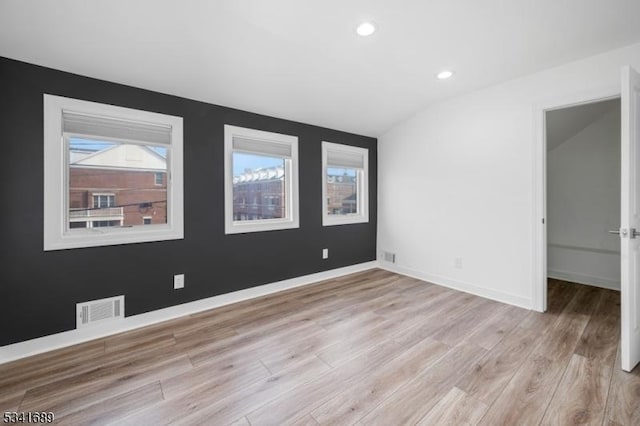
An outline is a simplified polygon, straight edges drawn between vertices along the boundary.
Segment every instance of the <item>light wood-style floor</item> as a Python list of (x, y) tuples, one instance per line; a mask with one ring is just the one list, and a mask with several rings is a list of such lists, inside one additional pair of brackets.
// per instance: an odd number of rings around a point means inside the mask
[(549, 311), (543, 315), (383, 271), (373, 270), (229, 306), (0, 366), (0, 411), (53, 411), (59, 424), (157, 425), (161, 424), (308, 425), (324, 424), (399, 425), (407, 424), (558, 425), (585, 424), (640, 425), (640, 369), (625, 374), (619, 367), (619, 296), (617, 292), (552, 280), (549, 285)]

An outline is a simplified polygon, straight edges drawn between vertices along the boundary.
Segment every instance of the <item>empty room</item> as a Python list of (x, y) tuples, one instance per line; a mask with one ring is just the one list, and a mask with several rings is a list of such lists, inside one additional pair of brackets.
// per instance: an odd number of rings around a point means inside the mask
[(435, 1), (153, 0), (0, 0), (0, 128), (3, 134), (0, 309), (0, 414), (5, 424), (122, 425), (640, 425), (640, 3), (636, 0), (439, 0)]

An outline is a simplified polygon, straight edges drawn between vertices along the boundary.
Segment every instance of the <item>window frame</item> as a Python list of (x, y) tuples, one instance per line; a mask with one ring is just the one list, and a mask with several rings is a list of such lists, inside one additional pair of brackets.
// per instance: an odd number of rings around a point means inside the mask
[[(44, 250), (47, 251), (124, 244), (182, 239), (184, 238), (183, 195), (183, 119), (180, 117), (53, 95), (44, 94), (44, 230)], [(95, 136), (102, 141), (152, 146), (165, 146), (167, 150), (167, 223), (142, 226), (120, 227), (74, 228), (72, 232), (69, 226), (69, 168), (68, 139), (75, 136), (90, 137), (90, 135), (77, 135), (63, 132), (63, 111), (85, 114), (91, 116), (113, 118), (132, 122), (166, 126), (170, 126), (171, 132), (170, 143), (166, 145), (141, 141), (101, 137)]]
[[(224, 124), (224, 174), (225, 234), (233, 234), (259, 232), (299, 228), (299, 216), (298, 137), (295, 136)], [(290, 146), (291, 152), (291, 158), (283, 158), (285, 163), (284, 178), (285, 192), (284, 197), (286, 217), (281, 219), (267, 219), (239, 221), (233, 219), (233, 152), (240, 152), (258, 155), (260, 154), (233, 149), (233, 140), (235, 136), (245, 139), (281, 144)]]
[[(368, 157), (369, 149), (354, 146), (323, 141), (322, 144), (322, 222), (323, 226), (329, 226), (365, 223), (369, 223), (369, 207), (368, 202), (369, 196), (368, 192), (369, 188)], [(328, 151), (339, 152), (343, 152), (346, 154), (356, 154), (362, 156), (363, 165), (363, 169), (356, 168), (357, 212), (356, 214), (332, 215), (328, 214), (328, 193), (327, 189), (328, 181), (327, 177), (328, 161)]]
[[(164, 173), (162, 172), (154, 172), (154, 185), (158, 186), (162, 186), (164, 183)], [(160, 176), (160, 183), (158, 183), (158, 176)]]

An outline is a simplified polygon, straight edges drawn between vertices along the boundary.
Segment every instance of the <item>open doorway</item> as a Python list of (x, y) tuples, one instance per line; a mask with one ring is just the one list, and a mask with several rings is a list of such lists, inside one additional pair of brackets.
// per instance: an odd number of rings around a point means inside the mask
[[(620, 239), (609, 231), (618, 232), (620, 221), (620, 167), (621, 107), (619, 97), (545, 111), (546, 134), (547, 254), (547, 275), (551, 286), (561, 281), (605, 288), (620, 291)], [(555, 293), (548, 288), (548, 300)]]
[[(610, 230), (598, 225), (600, 236), (605, 231), (612, 231), (617, 236), (620, 247), (620, 291), (602, 289), (617, 294), (620, 306), (619, 334), (612, 330), (606, 333), (595, 333), (599, 336), (615, 334), (619, 336), (620, 368), (629, 373), (640, 361), (640, 142), (640, 74), (628, 65), (621, 68), (620, 88), (611, 87), (577, 95), (536, 106), (535, 111), (536, 128), (540, 130), (536, 135), (534, 158), (534, 235), (532, 295), (531, 304), (533, 309), (542, 312), (547, 311), (552, 306), (548, 303), (548, 289), (547, 202), (547, 114), (564, 108), (580, 106), (619, 98), (620, 110), (620, 222)], [(615, 255), (614, 250), (604, 247), (598, 247), (597, 251)], [(599, 280), (599, 286), (615, 284), (615, 279), (611, 281)], [(552, 239), (550, 243), (559, 246), (577, 246), (574, 244), (560, 244)], [(601, 269), (599, 278), (603, 278)], [(552, 264), (551, 269), (558, 266)]]

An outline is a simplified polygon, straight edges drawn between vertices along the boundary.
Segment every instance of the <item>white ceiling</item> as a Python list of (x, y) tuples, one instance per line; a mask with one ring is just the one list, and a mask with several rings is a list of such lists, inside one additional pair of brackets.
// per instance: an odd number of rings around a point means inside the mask
[[(398, 122), (436, 101), (566, 62), (640, 41), (640, 0), (292, 0), (0, 0), (0, 55), (75, 73), (254, 112), (377, 137)], [(364, 19), (372, 20), (379, 30), (367, 39), (355, 35), (355, 26)], [(433, 75), (446, 67), (457, 71), (453, 79), (438, 82)]]

